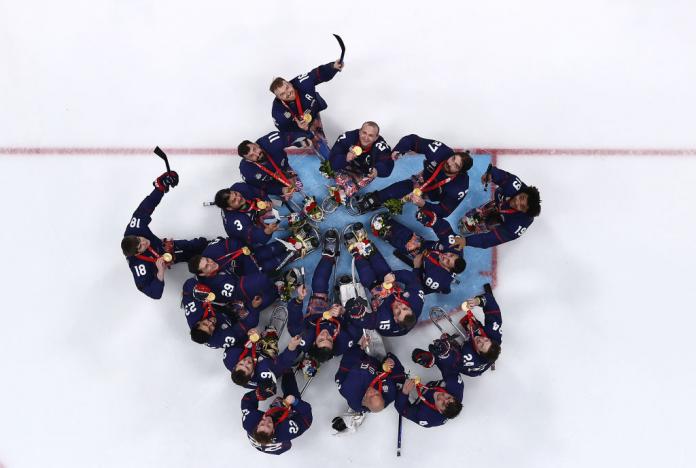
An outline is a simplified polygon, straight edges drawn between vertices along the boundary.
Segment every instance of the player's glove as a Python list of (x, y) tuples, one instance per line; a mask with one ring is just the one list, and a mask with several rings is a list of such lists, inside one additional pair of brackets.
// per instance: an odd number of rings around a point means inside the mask
[(167, 193), (170, 187), (174, 187), (178, 185), (179, 181), (179, 175), (174, 171), (170, 171), (164, 173), (157, 178), (153, 183), (154, 187), (161, 192)]
[(262, 401), (275, 395), (277, 390), (276, 384), (271, 380), (265, 379), (260, 381), (258, 386), (256, 390), (256, 395), (258, 400)]
[(449, 354), (451, 347), (450, 341), (446, 338), (440, 338), (435, 340), (432, 344), (430, 344), (428, 348), (430, 352), (441, 357), (445, 357)]
[(422, 224), (426, 227), (432, 227), (437, 220), (437, 215), (432, 211), (421, 208), (416, 213), (416, 219)]
[(429, 368), (434, 365), (435, 358), (433, 353), (419, 348), (415, 348), (412, 353), (412, 360), (416, 363), (424, 367)]
[(309, 358), (305, 358), (302, 362), (302, 370), (305, 376), (308, 378), (314, 377), (316, 375), (318, 368), (318, 363), (315, 359)]

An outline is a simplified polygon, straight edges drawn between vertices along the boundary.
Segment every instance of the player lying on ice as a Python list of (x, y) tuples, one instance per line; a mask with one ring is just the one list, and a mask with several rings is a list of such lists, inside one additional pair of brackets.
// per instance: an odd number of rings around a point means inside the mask
[[(374, 215), (371, 221), (371, 229), (374, 235), (381, 237), (395, 248), (394, 255), (411, 267), (423, 286), (424, 294), (438, 293), (447, 294), (451, 292), (451, 283), (456, 279), (456, 275), (464, 271), (466, 263), (462, 257), (460, 249), (453, 239), (458, 236), (447, 234), (440, 236), (437, 241), (425, 239), (407, 227), (392, 218), (388, 212), (381, 212)], [(438, 220), (432, 229), (438, 234), (437, 227), (443, 222)]]
[(126, 257), (137, 288), (149, 297), (155, 299), (160, 299), (163, 293), (165, 270), (175, 263), (187, 262), (194, 255), (200, 254), (207, 245), (207, 240), (202, 237), (191, 240), (160, 239), (150, 230), (149, 226), (152, 220), (152, 214), (169, 188), (178, 185), (179, 179), (177, 172), (171, 171), (161, 175), (153, 182), (154, 190), (142, 201), (133, 214), (126, 228), (121, 244), (122, 252)]
[(380, 334), (386, 336), (399, 336), (408, 333), (415, 325), (422, 311), (424, 294), (421, 283), (414, 272), (406, 270), (399, 270), (393, 271), (376, 247), (369, 239), (361, 223), (355, 223), (347, 227), (343, 237), (348, 250), (353, 255), (360, 282), (365, 288), (371, 292), (371, 312), (367, 312), (362, 317), (352, 316), (354, 323), (362, 328), (374, 329)]
[(390, 176), (394, 167), (394, 161), (391, 154), (391, 148), (379, 134), (379, 127), (375, 122), (369, 121), (362, 124), (360, 129), (348, 131), (339, 136), (330, 152), (329, 161), (332, 174), (327, 174), (335, 179), (338, 187), (342, 189), (345, 197), (351, 197), (378, 177), (386, 177)]
[(324, 236), (322, 254), (312, 276), (312, 291), (306, 311), (302, 312), (303, 302), (306, 295), (306, 289), (304, 285), (300, 285), (297, 289), (297, 297), (288, 302), (288, 329), (291, 334), (302, 334), (305, 342), (303, 348), (307, 354), (307, 358), (303, 364), (303, 370), (310, 378), (321, 363), (325, 362), (334, 357), (342, 354), (357, 342), (361, 335), (361, 329), (354, 326), (345, 314), (345, 310), (340, 303), (334, 303), (330, 296), (330, 280), (336, 261), (336, 257), (340, 254), (338, 232), (334, 229), (328, 229)]
[(534, 220), (540, 213), (540, 197), (538, 189), (533, 186), (526, 186), (517, 176), (492, 166), (483, 176), (481, 180), (484, 185), (491, 182), (497, 186), (494, 195), (494, 199), (487, 203), (466, 213), (459, 221), (459, 229), (462, 235), (466, 236), (462, 245), (480, 248), (489, 248), (518, 238), (525, 233)]
[(394, 148), (396, 155), (411, 151), (424, 154), (423, 171), (417, 175), (361, 197), (355, 201), (356, 211), (363, 213), (374, 210), (384, 205), (394, 212), (401, 212), (401, 206), (405, 202), (412, 202), (422, 210), (430, 211), (442, 219), (449, 216), (458, 206), (466, 195), (469, 185), (469, 178), (467, 172), (473, 165), (473, 161), (468, 152), (456, 152), (439, 141), (422, 138), (412, 133), (402, 138)]
[(264, 195), (273, 195), (287, 200), (291, 198), (294, 192), (303, 188), (302, 183), (297, 173), (290, 165), (285, 148), (289, 146), (305, 147), (304, 143), (311, 134), (305, 131), (298, 132), (273, 132), (258, 139), (255, 143), (248, 140), (242, 141), (238, 146), (238, 153), (242, 158), (239, 167), (242, 177), (246, 183), (254, 186), (263, 191)]
[(281, 379), (281, 386), (283, 397), (276, 397), (266, 412), (259, 410), (259, 401), (266, 400), (266, 396), (255, 390), (246, 393), (241, 401), (242, 424), (252, 445), (259, 451), (270, 454), (279, 455), (291, 449), (292, 445), (291, 440), (300, 436), (311, 426), (313, 419), (311, 405), (302, 400), (293, 372), (286, 372)]
[(344, 62), (336, 61), (317, 67), (308, 73), (300, 75), (289, 81), (279, 77), (275, 78), (270, 85), (270, 90), (275, 96), (272, 105), (272, 117), (277, 128), (282, 132), (295, 131), (311, 131), (314, 135), (312, 141), (314, 148), (324, 159), (328, 159), (329, 151), (321, 120), (320, 113), (328, 107), (325, 101), (316, 90), (316, 85), (329, 81), (344, 67)]
[[(434, 341), (429, 347), (429, 351), (416, 348), (412, 354), (414, 361), (426, 367), (431, 367), (436, 361), (470, 377), (477, 377), (493, 366), (501, 353), (502, 333), (502, 316), (489, 284), (484, 284), (484, 293), (466, 301), (466, 314), (460, 321), (461, 330), (463, 334), (452, 335), (444, 333), (441, 338)], [(476, 306), (482, 307), (485, 317), (483, 324), (475, 317), (470, 309)]]

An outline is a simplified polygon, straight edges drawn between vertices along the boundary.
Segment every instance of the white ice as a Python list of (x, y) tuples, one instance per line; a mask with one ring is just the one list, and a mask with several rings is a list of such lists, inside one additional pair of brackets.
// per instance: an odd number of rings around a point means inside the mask
[[(163, 167), (157, 157), (141, 155), (0, 155), (3, 325), (0, 332), (0, 462), (5, 468), (92, 467), (370, 466), (603, 467), (693, 467), (694, 347), (693, 227), (696, 156), (565, 156), (561, 153), (551, 156), (501, 156), (497, 164), (541, 188), (543, 213), (521, 240), (500, 247), (497, 296), (503, 312), (505, 336), (497, 371), (466, 381), (464, 413), (443, 427), (427, 430), (405, 422), (403, 457), (395, 458), (397, 416), (393, 408), (369, 417), (358, 434), (341, 439), (329, 435), (329, 419), (344, 407), (332, 381), (335, 366), (324, 369), (306, 395), (314, 407), (315, 425), (281, 458), (261, 454), (250, 446), (241, 429), (239, 401), (243, 392), (231, 383), (218, 352), (191, 343), (178, 302), (185, 266), (169, 271), (163, 300), (153, 301), (136, 291), (118, 246), (126, 221)], [(43, 147), (128, 147), (227, 148), (271, 130), (269, 82), (276, 75), (291, 77), (337, 57), (338, 48), (330, 33), (341, 33), (347, 45), (346, 70), (319, 90), (330, 105), (324, 117), (330, 139), (368, 119), (378, 121), (389, 143), (412, 131), (460, 147), (535, 148), (696, 148), (696, 63), (696, 3), (684, 0), (489, 1), (303, 2), (0, 0), (0, 148)], [(154, 218), (153, 229), (162, 236), (222, 235), (218, 212), (199, 206), (217, 189), (239, 179), (235, 157), (175, 156), (182, 184), (165, 197)], [(436, 335), (431, 326), (389, 343), (402, 359)]]

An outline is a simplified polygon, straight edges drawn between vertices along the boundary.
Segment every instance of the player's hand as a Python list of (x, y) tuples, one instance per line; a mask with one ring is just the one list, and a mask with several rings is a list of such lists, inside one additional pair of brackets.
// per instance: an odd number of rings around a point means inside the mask
[(414, 256), (413, 260), (413, 264), (414, 268), (419, 268), (422, 266), (423, 260), (424, 252), (420, 252)]
[(392, 273), (390, 272), (384, 276), (384, 278), (383, 282), (386, 283), (391, 283), (393, 284), (396, 280), (394, 273)]
[(309, 122), (308, 122), (303, 119), (297, 119), (296, 117), (295, 121), (299, 128), (300, 128), (305, 131), (308, 131), (309, 127)]
[(289, 186), (291, 187), (283, 187), (282, 190), (282, 198), (287, 201), (291, 198), (295, 190), (294, 186)]
[(248, 329), (247, 336), (250, 337), (255, 334), (260, 337), (261, 335), (257, 328), (253, 328), (249, 330)]
[(402, 387), (402, 393), (406, 395), (407, 395), (415, 388), (416, 384), (416, 383), (415, 379), (407, 379), (404, 383)]
[(337, 304), (334, 304), (329, 310), (330, 313), (332, 317), (337, 317), (342, 316), (344, 311), (343, 307)]
[(346, 160), (349, 162), (353, 161), (357, 156), (353, 151), (348, 151), (346, 154)]
[(376, 178), (378, 174), (376, 168), (372, 168), (369, 173), (368, 176), (369, 177), (372, 179)]
[(410, 201), (417, 206), (422, 208), (425, 204), (425, 200), (420, 196), (411, 193), (410, 197)]
[(291, 351), (295, 351), (300, 344), (302, 340), (302, 339), (301, 335), (294, 335), (289, 341), (287, 348)]
[(178, 174), (174, 171), (170, 171), (162, 174), (153, 182), (153, 186), (158, 190), (165, 193), (168, 192), (170, 187), (175, 187), (177, 184), (178, 186), (179, 178)]
[(455, 236), (453, 242), (453, 248), (460, 251), (466, 246), (466, 239), (463, 237), (459, 236)]
[(274, 232), (278, 230), (279, 226), (279, 222), (275, 222), (275, 223), (265, 225), (264, 230), (265, 235), (270, 235)]
[(481, 304), (481, 300), (480, 297), (477, 296), (466, 300), (467, 303), (470, 308), (475, 306), (479, 306)]
[(161, 281), (163, 281), (165, 269), (166, 269), (167, 264), (163, 256), (161, 256), (156, 260), (155, 265), (157, 269), (157, 278)]
[(262, 296), (258, 295), (252, 299), (252, 301), (251, 305), (255, 308), (257, 308), (262, 304), (263, 300)]
[(358, 343), (360, 347), (363, 351), (368, 347), (370, 343), (370, 339), (368, 335), (367, 334), (363, 334)]
[(407, 241), (406, 245), (406, 249), (411, 253), (412, 253), (418, 250), (421, 246), (421, 242), (419, 237), (415, 234), (413, 234), (411, 238)]
[(292, 395), (287, 395), (284, 399), (284, 403), (288, 406), (292, 406), (296, 400), (294, 396)]
[(344, 67), (344, 63), (338, 60), (333, 63), (333, 68), (339, 71), (342, 71)]
[(394, 360), (391, 358), (387, 358), (383, 363), (383, 369), (385, 372), (389, 372), (394, 368), (395, 364)]
[(394, 161), (398, 160), (401, 156), (402, 155), (401, 153), (397, 151), (393, 151), (391, 154), (391, 159)]
[(481, 178), (481, 183), (484, 185), (491, 180), (491, 174), (487, 172), (483, 174)]
[(307, 290), (306, 291), (306, 287), (303, 283), (296, 288), (297, 298), (300, 302), (303, 301), (306, 296)]

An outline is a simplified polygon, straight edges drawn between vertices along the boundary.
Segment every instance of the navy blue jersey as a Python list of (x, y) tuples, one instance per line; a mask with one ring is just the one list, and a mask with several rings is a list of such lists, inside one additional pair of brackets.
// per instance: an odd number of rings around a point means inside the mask
[[(293, 351), (287, 348), (276, 357), (269, 357), (264, 355), (259, 352), (257, 355), (257, 362), (250, 380), (245, 387), (252, 389), (259, 387), (269, 387), (276, 384), (280, 379), (283, 374), (291, 369), (293, 364), (299, 355), (300, 351), (299, 347)], [(239, 340), (237, 345), (226, 348), (223, 357), (223, 363), (228, 370), (232, 372), (239, 361), (245, 345), (248, 340)]]
[[(424, 169), (422, 174), (423, 184), (427, 184), (423, 192), (423, 196), (427, 201), (423, 208), (432, 212), (443, 218), (449, 216), (458, 206), (467, 194), (469, 186), (469, 178), (466, 171), (461, 172), (442, 185), (448, 178), (442, 169), (438, 171), (438, 166), (454, 154), (453, 150), (439, 141), (422, 138), (412, 133), (402, 138), (393, 149), (401, 154), (410, 151), (425, 154)], [(429, 179), (437, 172), (436, 176), (428, 183)]]
[(534, 217), (522, 212), (514, 210), (509, 206), (509, 200), (526, 187), (517, 176), (494, 167), (491, 170), (491, 180), (497, 187), (494, 198), (502, 221), (488, 232), (471, 235), (466, 238), (466, 245), (479, 248), (488, 248), (516, 239), (526, 232), (527, 228), (532, 224)]
[(317, 118), (319, 112), (327, 108), (327, 104), (315, 89), (316, 85), (330, 80), (335, 76), (338, 71), (333, 66), (333, 62), (320, 66), (314, 69), (310, 72), (296, 77), (289, 82), (295, 89), (299, 102), (299, 108), (296, 100), (285, 102), (277, 98), (274, 99), (272, 105), (272, 116), (275, 126), (281, 131), (302, 131), (294, 120), (301, 117), (303, 113), (309, 112), (313, 118)]
[[(346, 170), (362, 176), (367, 176), (374, 167), (377, 171), (378, 177), (387, 177), (391, 174), (394, 167), (394, 161), (391, 156), (391, 149), (382, 136), (379, 136), (375, 142), (368, 147), (364, 147), (360, 144), (359, 135), (360, 129), (348, 131), (339, 136), (330, 152), (329, 160), (331, 166), (334, 171)], [(353, 146), (359, 146), (362, 150), (362, 154), (351, 161), (347, 161), (347, 154)]]
[(264, 445), (259, 444), (252, 438), (256, 428), (264, 413), (258, 409), (259, 401), (255, 391), (250, 391), (245, 394), (241, 402), (242, 420), (242, 424), (252, 445), (259, 451), (270, 454), (278, 455), (290, 450), (292, 445), (291, 441), (304, 433), (311, 425), (313, 420), (312, 409), (310, 404), (302, 400), (297, 396), (294, 404), (290, 407), (290, 411), (287, 417), (275, 426), (274, 435), (271, 443)]
[(356, 345), (362, 334), (362, 329), (355, 326), (347, 317), (343, 316), (336, 317), (331, 320), (327, 320), (322, 317), (323, 312), (329, 309), (333, 305), (327, 302), (325, 307), (312, 308), (312, 311), (307, 310), (306, 314), (302, 315), (302, 304), (295, 299), (287, 302), (288, 314), (288, 330), (291, 336), (302, 334), (303, 340), (300, 346), (302, 351), (307, 351), (312, 347), (317, 336), (317, 321), (319, 324), (319, 332), (326, 329), (332, 337), (337, 330), (339, 332), (334, 339), (333, 354), (335, 356), (341, 355), (351, 348)]
[(442, 380), (432, 381), (428, 382), (421, 390), (421, 394), (412, 404), (409, 400), (409, 396), (400, 391), (396, 396), (395, 407), (400, 415), (418, 424), (423, 427), (433, 427), (443, 425), (449, 420), (433, 407), (436, 389), (440, 388), (445, 390), (460, 402), (462, 401), (464, 385), (460, 375), (455, 373), (449, 375)]
[[(392, 293), (381, 299), (376, 299), (375, 295), (372, 296), (372, 303), (373, 313), (366, 314), (360, 319), (355, 319), (355, 324), (363, 328), (376, 330), (380, 335), (387, 336), (399, 336), (407, 334), (413, 327), (407, 328), (400, 325), (395, 321), (391, 305), (396, 299), (396, 294)], [(422, 312), (424, 295), (421, 283), (416, 274), (411, 271), (405, 270), (397, 270), (393, 272), (397, 282), (403, 285), (402, 291), (399, 293), (402, 300), (406, 301), (413, 312), (417, 320)]]
[[(347, 351), (342, 358), (339, 368), (335, 376), (335, 381), (341, 394), (346, 400), (352, 410), (358, 412), (370, 411), (361, 404), (366, 391), (372, 385), (375, 389), (379, 388), (375, 378), (383, 373), (382, 362), (368, 355), (357, 346)], [(399, 391), (397, 386), (403, 384), (405, 377), (404, 368), (396, 356), (390, 353), (386, 357), (393, 359), (395, 364), (390, 373), (386, 374), (381, 386), (381, 393), (386, 407), (395, 400)]]
[[(150, 240), (150, 248), (143, 253), (126, 258), (137, 288), (142, 292), (153, 299), (160, 299), (163, 293), (164, 283), (157, 278), (157, 268), (154, 261), (165, 252), (164, 242), (150, 230), (149, 225), (152, 220), (152, 214), (162, 199), (164, 193), (154, 189), (139, 205), (133, 214), (124, 232), (124, 236), (139, 236)], [(205, 248), (207, 241), (203, 237), (191, 240), (173, 240), (173, 263), (185, 262), (194, 255), (198, 254)]]
[[(421, 280), (425, 294), (436, 293), (447, 294), (451, 292), (451, 284), (454, 280), (456, 275), (445, 268), (440, 264), (439, 253), (447, 252), (451, 249), (439, 242), (427, 241), (423, 243), (425, 250), (422, 262), (422, 266), (413, 270), (413, 271)], [(461, 253), (455, 252), (459, 255)]]
[[(474, 348), (471, 337), (460, 347), (452, 346), (448, 354), (436, 356), (436, 363), (440, 362), (445, 367), (455, 368), (461, 373), (471, 377), (475, 377), (480, 375), (490, 368), (492, 364), (478, 354)], [(483, 309), (485, 317), (482, 325), (478, 320), (474, 319), (472, 330), (474, 336), (486, 336), (494, 342), (500, 345), (502, 342), (502, 316), (498, 305), (493, 295), (485, 293)]]
[[(290, 132), (271, 132), (255, 141), (265, 153), (266, 157), (263, 161), (252, 162), (242, 158), (239, 168), (245, 182), (263, 191), (264, 195), (270, 194), (280, 196), (285, 185), (277, 177), (289, 179), (296, 175), (295, 171), (290, 167), (285, 147), (294, 145), (296, 141), (308, 137), (310, 132), (300, 131)], [(277, 174), (278, 170), (282, 171), (282, 175)]]
[(237, 210), (223, 209), (222, 214), (224, 228), (228, 236), (239, 240), (250, 246), (266, 244), (273, 236), (264, 232), (264, 224), (261, 217), (264, 212), (262, 210), (254, 209), (251, 202), (257, 200), (261, 200), (268, 203), (268, 210), (271, 206), (271, 203), (263, 190), (245, 183), (240, 182), (232, 185), (229, 189), (241, 193), (246, 199), (250, 201), (246, 206)]

